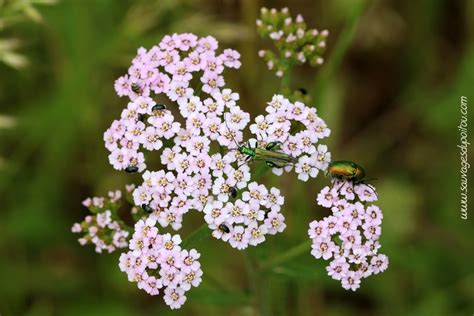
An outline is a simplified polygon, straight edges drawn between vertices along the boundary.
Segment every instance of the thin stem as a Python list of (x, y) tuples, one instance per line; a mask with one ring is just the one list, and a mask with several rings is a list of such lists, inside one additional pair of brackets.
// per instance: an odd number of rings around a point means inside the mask
[(326, 90), (328, 85), (342, 62), (344, 56), (349, 48), (356, 33), (357, 27), (361, 16), (370, 1), (361, 1), (356, 3), (350, 19), (347, 23), (338, 40), (336, 45), (332, 51), (332, 54), (329, 60), (319, 74), (314, 85), (315, 87), (312, 94), (316, 104), (322, 103), (321, 97)]
[(267, 270), (293, 259), (301, 255), (306, 252), (310, 252), (309, 251), (311, 247), (311, 240), (307, 240), (285, 252), (279, 256), (275, 257), (274, 258), (262, 263), (259, 268), (261, 269), (259, 270)]
[(262, 162), (258, 162), (258, 166), (255, 168), (253, 173), (252, 174), (252, 180), (255, 181), (261, 178), (270, 168), (269, 166)]
[(251, 294), (254, 299), (255, 306), (258, 310), (258, 315), (262, 316), (269, 315), (269, 309), (267, 303), (267, 286), (265, 285), (264, 276), (258, 273), (257, 269), (258, 263), (252, 250), (247, 250), (244, 255), (245, 262), (247, 273)]
[(216, 277), (214, 277), (212, 273), (209, 273), (208, 275), (207, 273), (205, 278), (207, 282), (208, 283), (213, 287), (218, 290), (227, 293), (232, 293), (226, 285), (220, 280)]
[[(242, 73), (245, 73), (245, 82), (248, 88), (250, 89), (256, 85), (259, 78), (258, 69), (259, 68), (252, 66), (258, 64), (259, 61), (257, 60), (258, 56), (255, 52), (257, 51), (257, 44), (256, 39), (255, 34), (249, 38), (240, 40), (241, 46), (240, 50), (242, 53), (241, 57), (242, 67)], [(244, 24), (250, 29), (255, 28), (255, 22), (258, 17), (259, 9), (259, 5), (258, 1), (252, 0), (240, 0), (241, 6), (241, 18)]]
[[(292, 73), (293, 69), (293, 65), (289, 65), (288, 69), (284, 74), (281, 80), (280, 89), (280, 93), (284, 94), (285, 91), (291, 91)], [(285, 97), (288, 97), (288, 95), (285, 95)]]
[(196, 90), (195, 91), (200, 98), (201, 96), (203, 84), (202, 82), (199, 82), (199, 84)]
[(207, 224), (202, 224), (202, 225), (188, 235), (182, 242), (182, 246), (184, 247), (188, 247), (194, 245), (203, 239), (211, 235), (212, 234), (210, 229), (209, 229)]
[(256, 270), (253, 264), (249, 251), (245, 251), (244, 253), (245, 269), (246, 267), (249, 282), (250, 290), (254, 297), (255, 297), (258, 291), (257, 290), (258, 286), (256, 280)]

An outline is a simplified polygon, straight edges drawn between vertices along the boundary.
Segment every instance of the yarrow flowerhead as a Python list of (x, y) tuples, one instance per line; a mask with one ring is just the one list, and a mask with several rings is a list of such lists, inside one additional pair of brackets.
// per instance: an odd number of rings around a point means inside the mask
[(294, 20), (290, 15), (288, 8), (284, 8), (280, 11), (273, 9), (261, 8), (261, 17), (257, 21), (257, 30), (261, 37), (273, 40), (278, 51), (277, 54), (270, 50), (260, 50), (258, 55), (266, 61), (268, 69), (275, 71), (276, 75), (281, 77), (294, 65), (300, 65), (308, 62), (313, 66), (320, 65), (324, 62), (322, 55), (325, 49), (326, 45), (325, 41), (329, 33), (326, 29), (320, 32), (316, 29), (308, 29), (302, 16), (298, 15)]
[[(263, 242), (266, 234), (275, 234), (285, 229), (284, 218), (280, 211), (284, 199), (276, 188), (269, 189), (260, 184), (250, 182), (250, 167), (244, 162), (245, 157), (237, 149), (244, 138), (243, 131), (250, 121), (250, 115), (238, 106), (239, 94), (225, 87), (222, 73), (225, 67), (234, 68), (240, 67), (238, 52), (227, 49), (220, 55), (216, 55), (217, 41), (210, 37), (199, 39), (193, 35), (175, 35), (164, 37), (161, 43), (148, 51), (140, 49), (129, 70), (129, 74), (116, 80), (116, 88), (118, 95), (126, 95), (132, 100), (123, 112), (121, 120), (115, 121), (104, 136), (106, 147), (111, 151), (110, 162), (117, 169), (142, 172), (146, 168), (140, 148), (152, 151), (161, 150), (160, 159), (164, 169), (157, 171), (146, 170), (142, 175), (144, 181), (133, 193), (134, 203), (151, 212), (150, 218), (154, 219), (163, 227), (169, 226), (176, 230), (181, 228), (184, 214), (192, 209), (204, 211), (208, 225), (213, 231), (213, 236), (228, 242), (231, 246), (240, 249)], [(172, 104), (166, 106), (156, 104), (151, 97), (153, 93), (166, 95)], [(202, 86), (199, 94), (190, 86), (194, 75), (199, 76)], [(220, 217), (213, 219), (206, 211), (221, 209)], [(175, 120), (172, 110), (179, 113), (185, 121), (183, 125)], [(183, 36), (190, 42), (183, 47), (179, 44)], [(165, 84), (156, 83), (157, 78), (165, 79)], [(145, 67), (147, 72), (138, 70)]]
[(180, 308), (186, 301), (185, 293), (193, 287), (197, 287), (201, 283), (203, 272), (199, 263), (200, 253), (194, 249), (188, 250), (180, 248), (181, 238), (179, 235), (159, 234), (155, 219), (150, 217), (145, 220), (139, 220), (135, 225), (135, 231), (129, 245), (129, 251), (121, 254), (119, 264), (121, 271), (126, 273), (129, 281), (137, 283), (137, 287), (152, 295), (158, 295), (161, 289), (163, 291), (165, 303), (172, 309)]
[[(144, 205), (153, 210), (153, 214), (162, 227), (170, 225), (174, 229), (179, 229), (182, 224), (183, 215), (192, 209), (200, 211), (204, 210), (206, 221), (213, 232), (213, 236), (228, 242), (234, 247), (240, 249), (263, 242), (267, 233), (274, 234), (284, 230), (284, 217), (279, 211), (284, 199), (276, 188), (269, 189), (255, 182), (250, 183), (250, 168), (244, 160), (253, 158), (240, 152), (244, 129), (250, 120), (248, 113), (242, 111), (236, 104), (239, 95), (224, 88), (222, 92), (214, 94), (216, 102), (210, 100), (207, 104), (196, 97), (190, 99), (186, 108), (181, 108), (181, 113), (187, 121), (186, 129), (182, 129), (174, 139), (174, 147), (162, 150), (161, 161), (167, 170), (143, 172), (143, 184), (134, 191), (134, 200), (136, 205)], [(326, 146), (316, 142), (329, 136), (330, 132), (323, 120), (318, 116), (314, 108), (310, 108), (300, 102), (292, 103), (281, 95), (275, 95), (266, 108), (267, 115), (257, 117), (249, 130), (257, 137), (246, 144), (251, 149), (256, 147), (263, 148), (271, 142), (281, 143), (279, 151), (295, 161), (284, 166), (276, 166), (272, 169), (275, 174), (281, 175), (284, 170), (290, 171), (294, 167), (300, 180), (306, 181), (326, 168), (331, 158)], [(215, 142), (227, 153), (211, 153)], [(231, 191), (238, 191), (241, 197), (236, 200)]]
[[(98, 253), (128, 247), (128, 251), (120, 256), (119, 267), (137, 287), (152, 295), (158, 295), (162, 290), (165, 303), (172, 309), (180, 308), (186, 301), (186, 292), (201, 283), (203, 272), (199, 263), (200, 253), (195, 249), (182, 249), (180, 235), (159, 232), (158, 227), (180, 230), (184, 215), (193, 209), (201, 213), (213, 236), (240, 250), (263, 243), (267, 236), (282, 232), (287, 227), (281, 210), (285, 200), (279, 189), (258, 183), (251, 178), (250, 163), (254, 161), (267, 164), (277, 176), (294, 169), (300, 181), (307, 181), (327, 169), (331, 156), (326, 145), (318, 143), (331, 132), (314, 108), (297, 101), (293, 102), (281, 95), (274, 95), (266, 108), (266, 114), (257, 116), (249, 128), (254, 137), (244, 142), (244, 132), (250, 121), (250, 115), (239, 107), (239, 94), (226, 87), (223, 73), (226, 68), (237, 68), (241, 66), (239, 53), (231, 48), (217, 54), (218, 41), (210, 36), (200, 38), (192, 33), (167, 35), (151, 49), (139, 48), (126, 74), (115, 80), (115, 90), (118, 96), (127, 97), (129, 102), (104, 134), (105, 147), (109, 150), (109, 162), (115, 169), (141, 173), (142, 183), (138, 186), (127, 186), (125, 198), (134, 205), (130, 210), (135, 224), (133, 229), (125, 224), (118, 215), (122, 197), (121, 191), (110, 192), (108, 198), (86, 199), (83, 204), (94, 214), (73, 226), (72, 232), (84, 233), (81, 244), (93, 243)], [(308, 233), (313, 242), (311, 255), (327, 260), (332, 259), (327, 269), (329, 275), (342, 283), (343, 288), (357, 290), (362, 278), (384, 271), (388, 264), (387, 256), (378, 253), (382, 214), (378, 206), (365, 204), (376, 200), (377, 196), (370, 186), (334, 181), (332, 187), (325, 187), (317, 197), (318, 204), (333, 210), (333, 215), (311, 223)], [(327, 31), (307, 30), (301, 14), (293, 21), (287, 8), (280, 11), (264, 9), (257, 23), (260, 34), (275, 41), (279, 54), (264, 50), (259, 53), (281, 78), (292, 66), (308, 62), (312, 65), (321, 65)], [(145, 152), (157, 152), (155, 163), (159, 163), (159, 170), (152, 170), (145, 160)]]
[(330, 277), (340, 281), (344, 289), (357, 290), (360, 286), (361, 280), (371, 275), (381, 273), (388, 267), (388, 256), (378, 253), (380, 245), (378, 240), (381, 234), (381, 227), (383, 215), (379, 207), (375, 205), (366, 205), (366, 202), (371, 202), (377, 200), (375, 189), (371, 186), (364, 184), (355, 184), (350, 181), (342, 181), (334, 179), (331, 187), (327, 186), (318, 194), (317, 203), (326, 208), (330, 208), (333, 214), (319, 221), (316, 220), (310, 223), (308, 233), (312, 243), (312, 249), (311, 253), (316, 259), (332, 260), (326, 269)]
[[(202, 272), (195, 262), (190, 271), (180, 260), (186, 251), (179, 247), (180, 235), (159, 234), (156, 224), (178, 230), (182, 227), (183, 216), (191, 210), (201, 211), (214, 237), (222, 240), (239, 250), (262, 243), (267, 236), (282, 232), (286, 227), (285, 218), (280, 211), (285, 199), (276, 187), (270, 188), (251, 180), (249, 161), (258, 160), (272, 166), (275, 175), (295, 168), (299, 179), (306, 181), (327, 167), (331, 155), (325, 145), (317, 144), (319, 140), (329, 136), (330, 131), (314, 109), (300, 102), (292, 102), (280, 95), (275, 95), (266, 107), (267, 115), (258, 116), (250, 128), (255, 137), (244, 144), (244, 131), (250, 121), (250, 115), (239, 107), (239, 94), (225, 87), (223, 74), (224, 68), (240, 68), (239, 53), (229, 49), (217, 55), (218, 42), (212, 37), (199, 38), (192, 34), (176, 34), (166, 37), (157, 45), (148, 50), (140, 48), (126, 75), (116, 80), (115, 87), (117, 94), (130, 99), (119, 120), (115, 120), (104, 134), (105, 147), (110, 151), (109, 160), (115, 169), (142, 173), (143, 184), (129, 190), (136, 207), (132, 208), (133, 219), (137, 222), (132, 239), (128, 242), (129, 252), (121, 256), (120, 267), (138, 286), (154, 296), (164, 286), (165, 302), (173, 308), (179, 308), (186, 299), (184, 292), (199, 284)], [(157, 151), (162, 167), (155, 172), (146, 166), (144, 151)], [(155, 102), (154, 97), (166, 98), (170, 101), (163, 105)], [(276, 164), (271, 161), (270, 151), (282, 159)], [(200, 256), (194, 249), (189, 252), (194, 261)], [(266, 149), (267, 156), (258, 153), (272, 143), (273, 149)], [(115, 216), (116, 209), (99, 217)], [(195, 90), (193, 85), (200, 80), (200, 88)]]
[[(175, 120), (171, 111), (161, 104), (157, 104), (152, 97), (161, 94), (165, 95), (170, 101), (178, 103), (181, 112), (185, 118), (201, 108), (214, 119), (214, 124), (219, 124), (218, 116), (223, 109), (223, 105), (229, 106), (227, 98), (234, 100), (239, 97), (227, 89), (221, 89), (225, 83), (222, 74), (225, 68), (240, 68), (240, 54), (234, 50), (226, 49), (219, 55), (216, 51), (219, 43), (211, 36), (199, 38), (193, 34), (186, 33), (165, 36), (160, 43), (147, 50), (143, 48), (138, 49), (137, 55), (133, 60), (127, 74), (116, 80), (115, 89), (119, 96), (126, 96), (131, 100), (122, 112), (120, 120), (115, 120), (110, 127), (104, 134), (105, 147), (110, 151), (109, 160), (115, 169), (142, 172), (146, 168), (144, 154), (139, 150), (142, 148), (150, 151), (162, 149), (164, 140), (174, 139), (182, 129), (181, 124)], [(208, 128), (208, 134), (216, 133), (214, 125), (206, 126), (202, 124), (211, 122), (200, 115), (193, 114), (186, 122), (186, 127), (192, 135), (201, 129)], [(202, 100), (195, 95), (195, 91), (191, 86), (191, 81), (194, 77), (202, 83), (202, 92), (208, 93), (209, 97)]]
[[(81, 245), (94, 244), (96, 252), (100, 253), (105, 250), (109, 252), (113, 252), (118, 248), (127, 248), (129, 233), (126, 229), (126, 225), (118, 216), (117, 211), (120, 207), (124, 198), (120, 190), (115, 191), (110, 191), (107, 197), (98, 197), (88, 198), (83, 201), (83, 205), (87, 207), (94, 215), (90, 215), (86, 216), (84, 221), (80, 223), (75, 223), (72, 227), (72, 232), (77, 233), (81, 233), (84, 235), (78, 240)], [(127, 186), (126, 193), (129, 194), (134, 188), (134, 186)]]

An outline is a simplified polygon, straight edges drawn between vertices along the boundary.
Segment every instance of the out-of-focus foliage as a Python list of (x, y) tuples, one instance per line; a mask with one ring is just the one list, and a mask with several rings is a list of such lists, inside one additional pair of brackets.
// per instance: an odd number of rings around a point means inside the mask
[(42, 17), (36, 6), (39, 5), (51, 5), (56, 3), (56, 0), (0, 0), (0, 61), (11, 67), (19, 69), (28, 65), (28, 58), (22, 54), (17, 52), (17, 50), (21, 45), (21, 39), (13, 37), (3, 37), (2, 34), (8, 32), (15, 27), (15, 25), (25, 20), (30, 20), (37, 23), (42, 22)]
[[(5, 129), (11, 128), (15, 126), (16, 122), (16, 121), (13, 117), (2, 115), (0, 113), (0, 130)], [(5, 160), (1, 155), (0, 157), (0, 170), (6, 166), (6, 164)]]
[[(5, 157), (0, 172), (0, 315), (258, 315), (258, 309), (271, 315), (468, 315), (474, 312), (472, 219), (461, 221), (459, 211), (459, 158), (456, 146), (460, 95), (466, 95), (473, 104), (472, 85), (474, 78), (474, 2), (466, 0), (379, 1), (343, 0), (326, 1), (182, 0), (103, 0), (99, 1), (63, 0), (52, 6), (40, 6), (44, 1), (0, 1), (0, 38), (22, 39), (21, 49), (12, 51), (29, 57), (29, 67), (17, 70), (0, 62), (0, 114), (15, 117), (16, 124), (8, 129), (0, 128), (0, 156)], [(317, 69), (302, 66), (295, 70), (291, 83), (293, 88), (305, 88), (315, 101), (319, 112), (333, 132), (329, 145), (334, 159), (351, 159), (364, 166), (370, 177), (376, 177), (380, 206), (384, 212), (382, 249), (391, 259), (386, 273), (367, 279), (357, 293), (347, 292), (325, 274), (324, 263), (315, 260), (309, 253), (261, 273), (256, 265), (272, 258), (307, 239), (307, 223), (325, 215), (315, 202), (316, 193), (328, 182), (322, 178), (303, 184), (290, 175), (269, 182), (280, 187), (286, 198), (284, 213), (288, 220), (287, 230), (256, 249), (241, 253), (211, 238), (194, 245), (200, 251), (204, 274), (203, 284), (191, 292), (187, 304), (179, 311), (170, 312), (159, 298), (150, 297), (135, 288), (117, 268), (118, 254), (96, 255), (91, 248), (80, 247), (70, 229), (72, 223), (81, 221), (88, 211), (79, 203), (88, 196), (100, 195), (134, 181), (139, 181), (139, 176), (116, 172), (109, 166), (101, 135), (125, 104), (113, 91), (113, 81), (125, 71), (139, 46), (149, 47), (167, 33), (188, 31), (217, 37), (222, 45), (238, 49), (242, 55), (242, 68), (226, 77), (229, 87), (241, 93), (241, 106), (254, 115), (262, 113), (266, 103), (279, 88), (279, 81), (256, 54), (269, 46), (258, 39), (254, 24), (261, 6), (281, 8), (287, 5), (293, 14), (302, 13), (309, 26), (330, 30), (324, 65)], [(15, 2), (32, 4), (42, 18), (42, 23), (5, 23), (6, 6)], [(185, 218), (183, 237), (203, 223), (198, 213)]]

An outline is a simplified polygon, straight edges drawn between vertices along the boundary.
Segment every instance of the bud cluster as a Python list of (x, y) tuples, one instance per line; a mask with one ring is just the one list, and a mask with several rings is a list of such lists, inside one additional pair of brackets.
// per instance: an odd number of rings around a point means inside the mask
[(277, 51), (276, 53), (271, 50), (260, 50), (258, 54), (265, 60), (269, 69), (275, 71), (276, 75), (282, 77), (292, 66), (308, 63), (312, 66), (320, 65), (324, 62), (322, 55), (326, 47), (326, 39), (329, 33), (327, 30), (319, 31), (316, 29), (308, 29), (303, 17), (299, 15), (293, 20), (287, 7), (281, 10), (261, 8), (261, 17), (256, 22), (259, 35), (263, 38), (272, 40), (276, 47)]

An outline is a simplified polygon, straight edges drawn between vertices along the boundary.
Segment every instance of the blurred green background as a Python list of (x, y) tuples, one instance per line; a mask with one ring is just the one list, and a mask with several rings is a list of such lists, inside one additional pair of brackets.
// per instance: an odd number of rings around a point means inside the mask
[[(472, 315), (474, 310), (473, 194), (468, 221), (460, 219), (458, 131), (460, 95), (469, 97), (470, 121), (474, 120), (474, 41), (474, 1), (442, 0), (399, 1), (323, 0), (262, 1), (248, 0), (128, 0), (64, 0), (49, 6), (21, 7), (32, 2), (51, 2), (43, 0), (0, 0), (0, 315), (259, 315), (260, 311), (270, 315)], [(281, 8), (288, 5), (293, 15), (302, 13), (310, 27), (331, 30), (324, 65), (318, 69), (302, 67), (297, 69), (292, 83), (294, 88), (303, 87), (310, 91), (320, 114), (332, 130), (329, 145), (334, 159), (351, 159), (363, 165), (375, 181), (384, 215), (381, 251), (390, 257), (390, 265), (386, 272), (364, 280), (356, 293), (345, 291), (325, 274), (324, 262), (315, 260), (307, 253), (294, 260), (252, 277), (252, 264), (273, 258), (305, 240), (309, 221), (321, 218), (325, 212), (315, 204), (315, 196), (328, 181), (322, 177), (304, 184), (291, 175), (275, 179), (267, 176), (265, 182), (280, 187), (286, 199), (287, 230), (244, 254), (217, 240), (207, 239), (195, 245), (202, 254), (204, 280), (201, 286), (189, 292), (188, 301), (180, 311), (170, 311), (159, 297), (150, 297), (128, 281), (117, 267), (118, 253), (97, 255), (91, 247), (80, 247), (70, 229), (72, 224), (83, 219), (87, 212), (80, 202), (88, 196), (103, 195), (110, 189), (121, 189), (125, 183), (139, 182), (139, 176), (117, 172), (109, 165), (101, 134), (119, 114), (127, 100), (115, 96), (113, 81), (126, 71), (138, 47), (150, 47), (170, 32), (190, 32), (218, 37), (221, 48), (231, 47), (241, 51), (243, 67), (226, 73), (227, 86), (241, 93), (240, 105), (254, 116), (263, 112), (265, 104), (278, 89), (279, 81), (257, 56), (257, 50), (270, 45), (258, 39), (254, 26), (261, 6)], [(182, 232), (184, 236), (204, 222), (198, 214), (188, 214)], [(6, 9), (13, 1), (21, 5), (14, 12)]]

